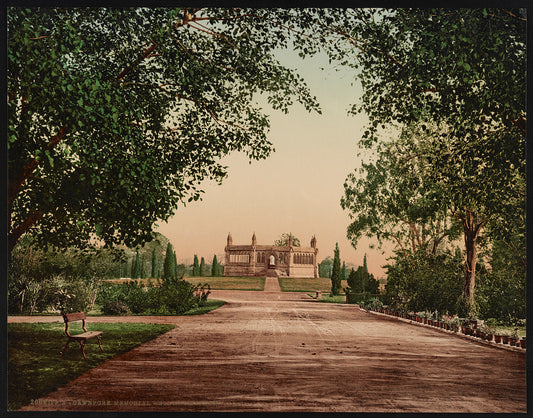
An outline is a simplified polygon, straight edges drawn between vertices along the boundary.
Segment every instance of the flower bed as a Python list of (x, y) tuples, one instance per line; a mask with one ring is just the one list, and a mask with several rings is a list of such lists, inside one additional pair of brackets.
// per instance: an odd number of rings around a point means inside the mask
[(389, 309), (387, 306), (370, 306), (366, 308), (391, 316), (411, 320), (409, 321), (436, 327), (448, 331), (474, 337), (486, 341), (497, 344), (507, 344), (514, 347), (526, 348), (526, 337), (520, 339), (518, 335), (518, 328), (516, 328), (512, 335), (499, 333), (497, 329), (491, 325), (485, 324), (483, 320), (459, 318), (457, 315), (440, 315), (436, 312), (420, 311), (422, 312), (401, 312)]

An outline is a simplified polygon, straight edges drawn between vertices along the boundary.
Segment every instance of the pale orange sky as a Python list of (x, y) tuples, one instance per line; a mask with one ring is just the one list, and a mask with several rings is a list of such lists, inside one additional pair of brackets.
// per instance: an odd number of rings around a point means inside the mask
[(251, 244), (252, 234), (256, 233), (258, 244), (272, 244), (283, 233), (290, 232), (301, 240), (301, 245), (308, 246), (312, 236), (316, 235), (320, 261), (333, 254), (335, 243), (339, 244), (341, 260), (361, 266), (366, 252), (369, 271), (377, 277), (386, 276), (382, 268), (390, 251), (383, 255), (381, 250), (368, 248), (372, 241), (362, 239), (355, 250), (346, 237), (346, 229), (350, 222), (348, 215), (339, 205), (344, 191), (343, 185), (347, 175), (359, 165), (357, 143), (362, 134), (366, 118), (360, 115), (356, 117), (346, 115), (349, 105), (358, 101), (361, 91), (351, 71), (336, 71), (329, 66), (329, 70), (321, 71), (319, 67), (328, 68), (327, 58), (322, 57), (301, 61), (295, 53), (279, 53), (281, 63), (299, 70), (321, 105), (323, 115), (309, 114), (299, 103), (291, 107), (287, 115), (263, 105), (270, 118), (271, 128), (268, 136), (276, 151), (265, 160), (249, 162), (243, 154), (234, 153), (222, 161), (229, 167), (228, 176), (221, 185), (205, 182), (203, 200), (189, 203), (186, 207), (179, 207), (173, 218), (166, 223), (162, 222), (157, 230), (169, 238), (175, 249), (179, 263), (191, 262), (195, 253), (210, 263), (215, 253), (221, 262), (228, 232), (232, 234), (234, 244)]

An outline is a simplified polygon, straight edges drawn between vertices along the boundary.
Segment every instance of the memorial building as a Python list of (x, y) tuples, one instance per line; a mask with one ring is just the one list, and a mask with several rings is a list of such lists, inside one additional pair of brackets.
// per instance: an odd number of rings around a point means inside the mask
[(290, 235), (286, 246), (259, 245), (254, 232), (251, 245), (234, 245), (230, 232), (227, 238), (227, 244), (225, 248), (225, 257), (224, 276), (275, 277), (318, 278), (318, 264), (317, 259), (318, 251), (316, 238), (313, 236), (310, 243), (310, 247), (296, 246), (292, 245), (292, 234)]

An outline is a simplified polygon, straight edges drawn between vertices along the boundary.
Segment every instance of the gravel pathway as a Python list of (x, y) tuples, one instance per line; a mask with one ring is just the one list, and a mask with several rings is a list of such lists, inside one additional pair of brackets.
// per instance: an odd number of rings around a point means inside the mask
[[(365, 312), (352, 305), (318, 303), (304, 293), (282, 293), (271, 289), (267, 278), (266, 292), (230, 291), (212, 291), (212, 298), (227, 300), (226, 305), (205, 315), (184, 317), (89, 317), (90, 322), (126, 322), (175, 323), (177, 328), (124, 354), (112, 359), (21, 410), (112, 411), (209, 411), (324, 412), (498, 412), (526, 412), (526, 361), (524, 353), (502, 350), (425, 327), (416, 326), (392, 318)], [(32, 321), (61, 321), (61, 317), (33, 317)], [(24, 317), (11, 317), (7, 322), (22, 321)]]

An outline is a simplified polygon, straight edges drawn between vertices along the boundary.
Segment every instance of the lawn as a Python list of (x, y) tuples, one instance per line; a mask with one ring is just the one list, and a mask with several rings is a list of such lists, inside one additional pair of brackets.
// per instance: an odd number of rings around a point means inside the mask
[(319, 300), (319, 302), (328, 303), (340, 303), (345, 304), (346, 302), (346, 298), (345, 294), (338, 295), (336, 296), (332, 296), (328, 294), (324, 294)]
[(185, 277), (186, 281), (192, 284), (209, 283), (212, 290), (239, 290), (262, 291), (264, 290), (265, 282), (265, 277), (215, 277), (209, 276), (207, 277)]
[(192, 315), (199, 315), (204, 314), (210, 311), (218, 308), (224, 305), (227, 302), (220, 300), (212, 299), (208, 299), (203, 306), (199, 306), (195, 308), (193, 308), (181, 315), (187, 316)]
[[(313, 292), (318, 291), (322, 292), (327, 293), (331, 292), (331, 279), (327, 278), (295, 278), (281, 277), (278, 279), (282, 291), (289, 292)], [(343, 280), (341, 283), (341, 288), (347, 287), (347, 282)]]
[[(68, 349), (63, 358), (59, 356), (67, 339), (64, 333), (64, 323), (22, 323), (8, 324), (8, 410), (15, 410), (29, 403), (33, 400), (45, 395), (66, 384), (82, 374), (109, 359), (126, 352), (172, 329), (176, 325), (160, 324), (113, 323), (103, 323), (93, 324), (89, 322), (86, 329), (103, 331), (102, 339), (103, 353), (99, 349), (98, 344), (95, 338), (88, 341), (84, 349), (88, 360), (84, 360), (78, 343), (71, 342)], [(69, 325), (69, 330), (74, 334), (82, 332), (80, 322)]]

